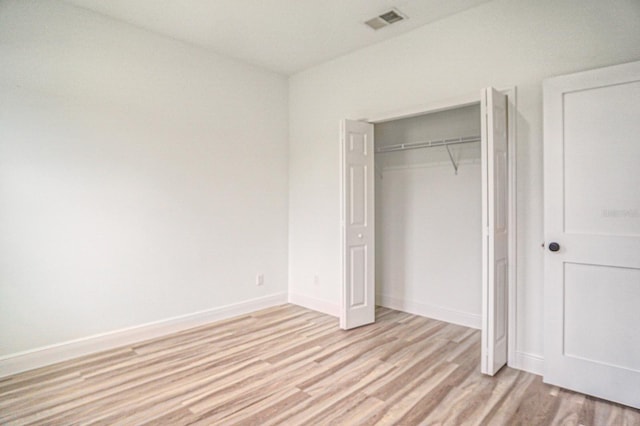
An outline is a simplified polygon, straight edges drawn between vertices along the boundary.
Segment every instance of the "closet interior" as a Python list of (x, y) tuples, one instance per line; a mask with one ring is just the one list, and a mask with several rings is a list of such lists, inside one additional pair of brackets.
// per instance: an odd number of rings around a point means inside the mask
[(462, 107), (375, 124), (376, 280), (376, 292), (379, 304), (390, 307), (476, 328), (481, 328), (482, 268), (482, 244), (481, 118), (480, 103)]

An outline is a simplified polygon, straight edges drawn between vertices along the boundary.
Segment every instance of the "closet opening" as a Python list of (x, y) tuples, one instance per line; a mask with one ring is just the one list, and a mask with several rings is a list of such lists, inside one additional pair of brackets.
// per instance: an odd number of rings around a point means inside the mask
[(481, 132), (481, 109), (480, 102), (467, 106), (374, 124), (375, 146), (375, 276), (377, 305), (478, 329), (482, 328), (482, 266), (483, 258)]
[(476, 100), (447, 104), (373, 120), (343, 120), (340, 139), (341, 243), (342, 282), (340, 324), (344, 330), (375, 322), (375, 305), (382, 306), (481, 330), (481, 372), (493, 375), (514, 356), (515, 343), (515, 151), (514, 136), (515, 88), (502, 92), (487, 87)]

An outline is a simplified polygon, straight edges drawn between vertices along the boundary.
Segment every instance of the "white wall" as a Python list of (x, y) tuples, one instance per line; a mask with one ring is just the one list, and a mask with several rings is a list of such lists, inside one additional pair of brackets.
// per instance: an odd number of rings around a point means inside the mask
[[(251, 67), (176, 41), (149, 33), (58, 1), (12, 0), (0, 2), (0, 356), (44, 346), (280, 293), (287, 291), (288, 103), (286, 77)], [(255, 273), (264, 272), (265, 286), (256, 287)]]
[[(290, 169), (289, 287), (291, 294), (319, 306), (338, 306), (340, 287), (338, 122), (343, 118), (357, 119), (412, 106), (474, 93), (487, 86), (503, 87), (516, 85), (518, 89), (517, 141), (518, 147), (518, 193), (517, 350), (523, 357), (538, 361), (543, 349), (542, 320), (542, 175), (542, 80), (546, 77), (640, 59), (640, 3), (636, 0), (519, 0), (496, 0), (486, 4), (297, 74), (290, 79)], [(312, 279), (318, 274), (318, 286)]]
[[(459, 166), (457, 175), (444, 147), (383, 153), (376, 155), (376, 295), (381, 305), (472, 327), (481, 328), (482, 260), (482, 220), (480, 143), (469, 143), (449, 147)], [(480, 105), (468, 107), (375, 124), (375, 141), (377, 147), (402, 143), (481, 135)]]

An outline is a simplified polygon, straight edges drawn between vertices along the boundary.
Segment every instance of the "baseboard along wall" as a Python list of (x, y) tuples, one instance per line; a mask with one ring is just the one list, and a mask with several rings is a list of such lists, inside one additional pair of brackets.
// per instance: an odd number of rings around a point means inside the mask
[(336, 317), (340, 317), (340, 305), (332, 302), (304, 295), (289, 293), (288, 298), (289, 303), (301, 306), (309, 309), (327, 314)]
[(278, 293), (267, 296), (171, 318), (74, 340), (10, 355), (0, 358), (0, 377), (8, 376), (22, 372), (87, 355), (124, 346), (192, 328), (213, 322), (249, 313), (274, 306), (287, 303), (287, 293)]
[[(330, 315), (335, 317), (339, 317), (340, 305), (324, 300), (297, 294), (278, 293), (267, 296), (146, 324), (74, 340), (11, 355), (0, 358), (0, 378), (79, 357), (136, 343), (252, 312), (286, 303), (290, 303)], [(409, 301), (381, 295), (377, 299), (376, 303), (381, 306), (476, 329), (481, 329), (481, 316), (453, 310), (444, 307)], [(538, 375), (542, 375), (544, 370), (544, 359), (538, 355), (521, 352), (515, 352), (515, 359), (509, 361), (510, 367)]]
[(518, 351), (515, 354), (515, 360), (509, 360), (508, 366), (512, 368), (525, 371), (536, 375), (543, 376), (544, 370), (544, 359), (542, 356)]
[(430, 318), (446, 322), (464, 326), (476, 329), (481, 329), (482, 325), (482, 320), (481, 315), (473, 314), (450, 309), (445, 307), (400, 299), (385, 295), (378, 295), (375, 302), (380, 306)]

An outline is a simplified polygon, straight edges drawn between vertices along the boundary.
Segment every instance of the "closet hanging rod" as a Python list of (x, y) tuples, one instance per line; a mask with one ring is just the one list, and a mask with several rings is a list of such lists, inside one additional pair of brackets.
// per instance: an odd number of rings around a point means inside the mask
[(477, 142), (481, 141), (481, 136), (471, 136), (465, 137), (447, 139), (407, 143), (392, 145), (378, 148), (374, 151), (377, 153), (384, 153), (400, 151), (423, 148), (428, 148), (440, 146), (445, 146), (468, 143)]

